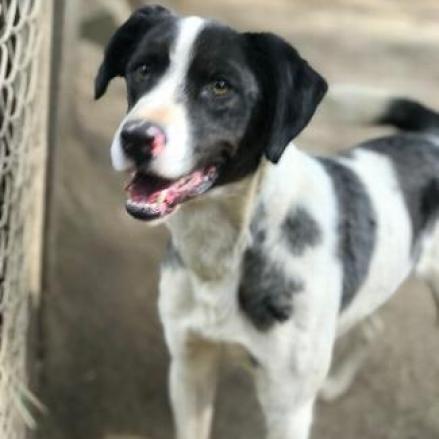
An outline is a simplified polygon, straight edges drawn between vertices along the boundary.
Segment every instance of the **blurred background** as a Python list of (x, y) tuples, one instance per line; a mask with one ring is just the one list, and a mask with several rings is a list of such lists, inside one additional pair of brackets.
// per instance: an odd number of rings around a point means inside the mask
[[(44, 20), (30, 17), (31, 26), (49, 27), (42, 47), (36, 87), (40, 93), (32, 111), (40, 116), (41, 145), (49, 145), (36, 161), (43, 169), (46, 162), (46, 190), (32, 218), (42, 218), (32, 225), (34, 247), (45, 249), (43, 256), (37, 251), (31, 255), (33, 281), (22, 292), (25, 305), (27, 291), (35, 291), (30, 311), (28, 360), (18, 378), (29, 384), (47, 409), (31, 409), (39, 422), (29, 434), (40, 439), (171, 439), (172, 423), (167, 395), (168, 358), (157, 313), (157, 269), (167, 235), (165, 228), (151, 229), (127, 216), (124, 210), (123, 177), (112, 171), (108, 153), (111, 139), (126, 108), (124, 81), (116, 79), (101, 102), (93, 102), (93, 82), (106, 40), (131, 9), (144, 3), (139, 0), (32, 0), (32, 4), (44, 3)], [(439, 109), (439, 0), (175, 0), (162, 3), (181, 13), (214, 17), (242, 30), (268, 30), (286, 37), (328, 80), (329, 84), (348, 84), (413, 97)], [(351, 390), (336, 403), (319, 403), (312, 438), (439, 439), (439, 337), (431, 298), (425, 288), (411, 279), (381, 312), (385, 328)], [(213, 438), (264, 438), (262, 422), (249, 376), (236, 367), (224, 364), (219, 391)], [(382, 134), (384, 129), (354, 125), (323, 104), (320, 112), (296, 142), (300, 148), (328, 154), (371, 136)], [(10, 405), (32, 427), (26, 408), (36, 406), (31, 396), (14, 384), (20, 397), (12, 402), (14, 392), (0, 408), (0, 421), (7, 422)], [(11, 50), (4, 36), (7, 13), (20, 0), (0, 0), (0, 44)], [(3, 359), (6, 365), (0, 372), (0, 378), (11, 386), (8, 372), (17, 368)], [(8, 317), (8, 308), (2, 307), (3, 320), (18, 328), (17, 319)], [(3, 357), (12, 355), (4, 347), (11, 335), (3, 329), (2, 347)], [(1, 439), (25, 438), (10, 427)], [(0, 111), (7, 107), (3, 91), (0, 95)], [(0, 185), (0, 205), (6, 200)], [(0, 228), (5, 237), (11, 228)], [(20, 12), (17, 23), (25, 16)]]

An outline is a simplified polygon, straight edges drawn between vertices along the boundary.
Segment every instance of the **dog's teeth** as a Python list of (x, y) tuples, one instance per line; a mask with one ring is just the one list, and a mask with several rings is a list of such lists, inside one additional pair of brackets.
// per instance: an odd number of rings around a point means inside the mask
[(156, 203), (156, 204), (160, 204), (164, 202), (166, 198), (167, 192), (168, 191), (162, 191), (157, 198)]

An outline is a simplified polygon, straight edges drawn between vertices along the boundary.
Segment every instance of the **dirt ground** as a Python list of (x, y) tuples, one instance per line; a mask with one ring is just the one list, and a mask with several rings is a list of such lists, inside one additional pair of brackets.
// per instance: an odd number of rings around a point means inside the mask
[[(121, 81), (114, 85), (104, 99), (97, 103), (92, 101), (92, 81), (103, 50), (96, 42), (106, 40), (109, 31), (108, 18), (101, 16), (84, 26), (85, 37), (79, 47), (80, 61), (77, 65), (75, 132), (65, 134), (63, 143), (59, 145), (62, 170), (59, 181), (53, 181), (59, 218), (52, 231), (56, 244), (55, 279), (44, 299), (41, 386), (40, 396), (50, 411), (40, 419), (39, 439), (171, 439), (172, 425), (166, 391), (167, 355), (157, 314), (157, 268), (167, 233), (164, 229), (151, 229), (127, 216), (123, 207), (122, 177), (115, 174), (110, 166), (108, 145), (124, 109), (124, 88)], [(179, 12), (217, 17), (241, 29), (273, 30), (288, 38), (328, 79), (330, 83), (347, 83), (377, 87), (420, 98), (439, 109), (439, 3), (435, 0), (412, 1), (396, 0), (253, 0), (182, 0), (173, 4)], [(312, 438), (439, 439), (439, 332), (435, 329), (433, 304), (425, 288), (410, 280), (382, 311), (386, 329), (350, 392), (336, 403), (318, 405)], [(243, 371), (226, 365), (222, 374), (213, 438), (263, 438), (263, 427), (250, 380)], [(383, 131), (345, 124), (323, 109), (297, 143), (300, 147), (323, 151), (345, 148), (353, 142)], [(93, 0), (84, 1), (82, 8), (85, 15)]]

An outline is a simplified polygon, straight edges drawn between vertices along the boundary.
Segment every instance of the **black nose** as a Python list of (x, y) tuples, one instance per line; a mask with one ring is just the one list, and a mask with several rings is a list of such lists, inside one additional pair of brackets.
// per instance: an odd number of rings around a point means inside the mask
[(133, 120), (126, 123), (123, 127), (120, 135), (121, 139), (122, 148), (126, 155), (134, 161), (138, 165), (144, 164), (152, 158), (160, 153), (161, 149), (164, 147), (166, 139), (163, 130), (158, 126), (152, 123), (137, 120)]

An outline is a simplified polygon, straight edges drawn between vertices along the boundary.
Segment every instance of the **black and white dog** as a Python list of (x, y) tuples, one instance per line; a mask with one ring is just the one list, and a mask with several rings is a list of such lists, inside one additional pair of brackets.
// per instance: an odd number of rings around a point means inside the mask
[(178, 439), (207, 439), (209, 435), (218, 361), (225, 348), (239, 349), (251, 362), (270, 439), (308, 439), (317, 394), (324, 390), (335, 339), (369, 316), (390, 297), (412, 271), (428, 282), (439, 301), (439, 141), (434, 132), (439, 126), (439, 115), (411, 101), (394, 101), (381, 120), (412, 132), (371, 141), (330, 159), (304, 154), (291, 143), (309, 122), (328, 87), (324, 79), (285, 41), (270, 33), (241, 33), (213, 21), (195, 17), (180, 18), (161, 6), (149, 6), (136, 11), (111, 39), (96, 79), (96, 99), (102, 96), (114, 76), (126, 78), (129, 110), (114, 138), (111, 151), (114, 168), (134, 174), (127, 188), (127, 211), (135, 217), (156, 223), (164, 219), (173, 235), (162, 267), (159, 308), (171, 357), (170, 390)]

